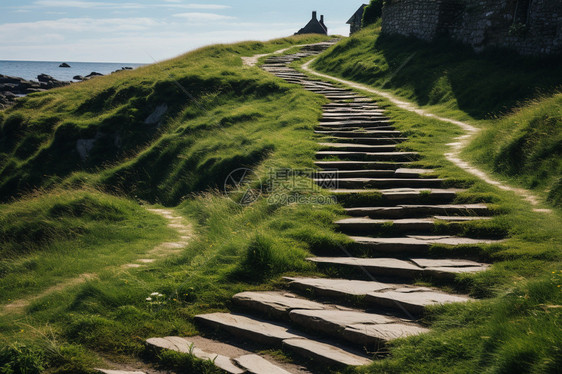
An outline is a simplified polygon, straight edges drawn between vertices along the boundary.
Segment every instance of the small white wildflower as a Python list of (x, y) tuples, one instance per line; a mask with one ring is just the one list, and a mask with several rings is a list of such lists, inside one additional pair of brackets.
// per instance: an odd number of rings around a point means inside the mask
[(146, 300), (146, 301), (150, 301), (148, 302), (152, 301), (152, 298), (151, 297), (147, 297)]
[(156, 296), (160, 297), (164, 297), (164, 295), (163, 294), (159, 294)]
[(152, 292), (150, 296), (157, 296), (161, 295), (157, 292), (153, 292), (153, 294)]

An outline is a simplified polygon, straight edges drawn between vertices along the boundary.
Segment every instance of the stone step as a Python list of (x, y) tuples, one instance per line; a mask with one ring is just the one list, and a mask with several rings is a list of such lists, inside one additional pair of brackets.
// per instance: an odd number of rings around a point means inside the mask
[(319, 159), (335, 157), (345, 160), (362, 161), (388, 161), (407, 162), (416, 160), (420, 158), (419, 153), (415, 152), (361, 152), (327, 151), (320, 151), (316, 153), (316, 157)]
[(333, 131), (331, 130), (345, 131), (394, 131), (395, 127), (389, 124), (382, 123), (372, 124), (358, 123), (360, 124), (338, 123), (322, 123), (316, 127), (316, 131)]
[(400, 315), (404, 315), (404, 311), (416, 315), (422, 314), (428, 306), (440, 305), (449, 303), (466, 302), (471, 300), (468, 296), (449, 294), (432, 288), (411, 286), (401, 284), (385, 283), (344, 279), (324, 278), (294, 278), (286, 277), (285, 279), (294, 290), (313, 294), (320, 297), (326, 297), (337, 300), (354, 300), (358, 297), (365, 301), (366, 305), (394, 310)]
[(366, 234), (379, 232), (381, 230), (391, 230), (392, 232), (407, 233), (423, 232), (430, 233), (434, 231), (437, 223), (442, 220), (451, 223), (456, 223), (480, 220), (489, 220), (491, 217), (454, 217), (417, 218), (404, 218), (392, 220), (384, 219), (360, 218), (349, 218), (340, 220), (335, 223), (342, 232), (349, 233), (361, 233)]
[(502, 242), (498, 240), (478, 239), (450, 236), (436, 236), (410, 235), (405, 237), (389, 238), (378, 238), (359, 236), (351, 236), (354, 243), (354, 247), (368, 253), (377, 254), (381, 254), (386, 253), (390, 254), (419, 253), (426, 253), (432, 245), (453, 246), (469, 246), (476, 247), (476, 246), (493, 244)]
[(314, 163), (317, 167), (325, 169), (336, 169), (341, 171), (350, 170), (366, 170), (370, 169), (379, 170), (396, 170), (404, 166), (408, 165), (408, 163), (377, 162), (369, 161), (318, 161)]
[(385, 178), (392, 177), (396, 174), (394, 170), (342, 170), (334, 169), (336, 170), (324, 171), (319, 171), (315, 172), (315, 176), (320, 178), (323, 177), (338, 176), (336, 177), (340, 179), (351, 178)]
[(165, 337), (161, 338), (152, 338), (147, 340), (146, 344), (156, 350), (168, 350), (186, 354), (191, 354), (197, 358), (205, 361), (209, 360), (213, 362), (215, 366), (230, 374), (242, 374), (246, 372), (246, 370), (241, 368), (233, 362), (232, 358), (216, 353), (210, 353), (197, 348), (192, 342), (185, 338), (177, 337)]
[(379, 152), (383, 152), (392, 151), (396, 149), (396, 145), (392, 144), (393, 145), (374, 145), (364, 144), (342, 143), (318, 143), (324, 149), (336, 149), (342, 151), (360, 151)]
[(369, 138), (377, 137), (386, 138), (401, 138), (401, 131), (383, 130), (375, 131), (377, 130), (365, 131), (356, 131), (334, 130), (316, 130), (315, 133), (321, 135), (334, 136), (341, 137), (360, 138), (364, 137)]
[[(338, 187), (338, 188), (347, 189), (375, 188), (379, 189), (402, 188), (440, 188), (443, 183), (443, 179), (428, 179), (388, 178), (344, 178), (338, 173), (334, 175), (333, 180)], [(315, 179), (315, 183), (322, 183), (325, 181), (320, 179)]]
[(227, 332), (240, 339), (249, 339), (257, 343), (288, 349), (307, 359), (312, 359), (317, 362), (335, 366), (359, 366), (368, 364), (372, 361), (358, 352), (326, 342), (316, 340), (296, 331), (285, 325), (268, 321), (245, 315), (224, 313), (215, 313), (195, 316), (196, 322)]
[(352, 108), (348, 107), (334, 108), (329, 108), (323, 107), (323, 116), (349, 116), (352, 118), (357, 115), (362, 116), (369, 116), (373, 115), (378, 116), (383, 116), (385, 111), (381, 109), (375, 107), (367, 108), (363, 106), (363, 107)]
[(405, 138), (354, 138), (332, 137), (328, 137), (323, 140), (337, 142), (345, 142), (355, 144), (379, 145), (387, 145), (392, 144), (396, 145), (405, 141), (409, 139)]
[(147, 341), (147, 345), (158, 351), (165, 350), (169, 350), (177, 352), (191, 354), (195, 357), (205, 361), (214, 361), (216, 366), (228, 373), (276, 374), (288, 374), (292, 373), (279, 365), (292, 369), (295, 373), (297, 368), (290, 364), (280, 364), (272, 362), (261, 356), (232, 345), (200, 337), (181, 338), (179, 337), (165, 337), (163, 338), (152, 338)]
[(119, 370), (99, 369), (97, 368), (93, 370), (97, 373), (106, 374), (146, 374), (145, 372), (139, 371), (131, 371)]
[(419, 189), (411, 188), (389, 189), (378, 190), (376, 189), (341, 189), (330, 190), (347, 208), (363, 206), (372, 200), (373, 204), (391, 204), (395, 205), (402, 204), (437, 204), (450, 203), (456, 199), (457, 194), (464, 191), (459, 189)]
[(403, 205), (391, 207), (368, 207), (350, 208), (346, 209), (346, 214), (350, 216), (357, 217), (386, 218), (398, 218), (430, 216), (438, 215), (447, 216), (486, 216), (491, 214), (487, 206), (483, 204), (461, 204), (451, 205)]
[(344, 257), (314, 257), (307, 260), (321, 266), (333, 266), (353, 269), (357, 272), (366, 271), (375, 276), (396, 277), (412, 279), (426, 277), (431, 277), (441, 279), (453, 279), (457, 274), (475, 273), (487, 270), (489, 266), (475, 261), (450, 259), (441, 260), (425, 259), (412, 259), (404, 260), (393, 258), (366, 258)]
[(348, 334), (348, 329), (354, 332), (359, 326), (374, 325), (383, 325), (378, 330), (373, 329), (368, 333), (361, 335), (361, 344), (373, 346), (383, 344), (390, 340), (427, 331), (411, 321), (391, 316), (344, 307), (337, 305), (322, 304), (299, 298), (291, 294), (279, 292), (245, 292), (234, 296), (233, 300), (235, 304), (244, 308), (250, 313), (255, 312), (275, 318), (284, 320), (300, 326), (308, 331), (312, 331), (341, 339), (345, 339), (352, 343), (357, 344), (354, 334)]
[(318, 341), (305, 339), (287, 339), (283, 341), (283, 348), (290, 350), (303, 357), (326, 365), (342, 367), (353, 366), (362, 366), (372, 364), (371, 360), (364, 356), (359, 352), (354, 352), (348, 349), (343, 349), (333, 345)]
[(347, 118), (343, 117), (341, 118), (321, 118), (319, 122), (319, 126), (326, 128), (330, 127), (330, 130), (333, 129), (335, 130), (339, 128), (343, 129), (348, 130), (352, 128), (357, 128), (363, 130), (367, 128), (374, 128), (376, 129), (382, 126), (391, 127), (395, 122), (386, 118)]

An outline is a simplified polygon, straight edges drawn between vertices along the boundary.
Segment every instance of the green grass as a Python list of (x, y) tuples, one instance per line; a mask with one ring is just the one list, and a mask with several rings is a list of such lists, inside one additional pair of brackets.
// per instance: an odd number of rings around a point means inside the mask
[[(96, 273), (90, 280), (35, 298), (20, 314), (0, 315), (0, 358), (0, 367), (22, 372), (22, 366), (50, 373), (88, 373), (92, 367), (103, 365), (102, 358), (128, 363), (146, 357), (144, 339), (154, 336), (190, 336), (198, 333), (192, 319), (195, 314), (227, 310), (231, 296), (240, 291), (272, 289), (281, 286), (281, 275), (319, 275), (318, 270), (304, 259), (314, 253), (341, 253), (340, 246), (350, 246), (349, 239), (335, 232), (333, 222), (343, 215), (338, 205), (304, 204), (272, 204), (266, 199), (275, 192), (308, 199), (322, 194), (278, 187), (250, 205), (240, 205), (220, 192), (226, 174), (239, 166), (250, 166), (263, 181), (271, 168), (311, 168), (317, 146), (312, 130), (320, 114), (323, 99), (253, 68), (243, 67), (238, 56), (269, 52), (315, 39), (292, 38), (268, 43), (246, 43), (206, 48), (162, 64), (28, 97), (19, 105), (3, 114), (0, 163), (2, 195), (7, 203), (0, 205), (2, 263), (0, 283), (12, 295), (32, 295), (84, 273)], [(438, 176), (450, 179), (449, 186), (467, 188), (457, 202), (488, 202), (498, 214), (489, 224), (440, 225), (440, 229), (510, 237), (505, 243), (477, 248), (432, 247), (428, 256), (461, 255), (495, 263), (489, 272), (460, 276), (445, 287), (487, 299), (473, 303), (434, 308), (423, 317), (433, 331), (428, 335), (396, 341), (390, 348), (388, 358), (360, 371), (373, 373), (498, 372), (555, 372), (560, 365), (560, 280), (562, 236), (561, 213), (557, 208), (552, 215), (535, 214), (529, 204), (511, 193), (491, 187), (448, 162), (443, 155), (446, 144), (461, 133), (458, 128), (402, 110), (381, 99), (380, 104), (410, 140), (400, 147), (422, 153), (418, 166), (435, 168)], [(162, 241), (178, 240), (163, 219), (144, 210), (137, 201), (166, 203), (193, 224), (196, 235), (182, 253), (133, 270), (121, 267)], [(113, 151), (102, 148), (116, 143), (102, 141), (92, 149), (92, 159), (83, 163), (71, 164), (76, 138), (93, 137), (100, 128), (106, 134), (118, 129), (124, 147)], [(208, 365), (182, 355), (164, 354), (157, 357), (165, 369), (202, 371), (211, 370)], [(168, 97), (169, 113), (159, 128), (146, 132), (143, 120)], [(196, 95), (198, 105), (187, 100), (170, 78), (170, 72)], [(18, 188), (44, 187), (34, 195), (12, 201), (9, 197), (18, 196)], [(33, 141), (34, 137), (43, 139), (37, 151), (23, 152)], [(165, 296), (149, 302), (145, 299), (154, 291)], [(418, 285), (437, 285), (425, 278)], [(381, 196), (373, 194), (362, 199), (377, 200)], [(4, 134), (10, 134), (16, 142), (8, 142)]]
[(463, 156), (490, 171), (500, 174), (512, 183), (532, 190), (558, 207), (562, 202), (561, 198), (562, 172), (560, 161), (562, 125), (560, 110), (560, 91), (562, 87), (562, 68), (557, 58), (539, 59), (519, 56), (509, 51), (491, 50), (477, 55), (468, 47), (443, 40), (430, 44), (413, 39), (397, 36), (380, 36), (380, 25), (374, 25), (354, 35), (336, 46), (317, 60), (313, 66), (319, 71), (377, 87), (414, 103), (439, 115), (468, 122), (483, 129), (482, 133)]

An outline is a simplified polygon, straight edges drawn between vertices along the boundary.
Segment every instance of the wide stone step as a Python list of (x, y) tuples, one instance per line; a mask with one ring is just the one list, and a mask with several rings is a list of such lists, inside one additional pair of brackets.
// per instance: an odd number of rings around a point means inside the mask
[(408, 163), (400, 162), (401, 163), (385, 162), (361, 161), (318, 161), (314, 163), (317, 167), (325, 169), (329, 169), (342, 171), (349, 170), (365, 170), (369, 169), (376, 170), (396, 170), (409, 164)]
[(386, 253), (393, 254), (416, 253), (426, 253), (432, 245), (451, 246), (471, 246), (473, 247), (498, 243), (501, 241), (495, 240), (475, 239), (471, 238), (448, 236), (420, 236), (410, 235), (405, 237), (391, 238), (378, 238), (359, 236), (354, 236), (350, 238), (354, 241), (354, 247), (368, 253), (379, 254)]
[(359, 234), (366, 234), (375, 233), (383, 229), (401, 233), (410, 232), (431, 232), (434, 230), (436, 220), (428, 218), (412, 218), (406, 219), (388, 220), (364, 218), (349, 218), (340, 220), (335, 223), (341, 232)]
[(415, 152), (350, 152), (328, 151), (320, 151), (316, 153), (316, 157), (320, 159), (336, 157), (343, 160), (372, 161), (393, 161), (402, 162), (413, 161), (419, 159), (419, 153)]
[(335, 366), (359, 366), (368, 364), (372, 361), (360, 353), (337, 345), (311, 338), (302, 333), (296, 331), (285, 325), (268, 321), (245, 315), (224, 313), (216, 313), (212, 314), (200, 315), (195, 317), (195, 321), (229, 333), (240, 339), (249, 339), (255, 342), (291, 350), (307, 359), (312, 359), (317, 362)]
[(410, 188), (377, 190), (377, 189), (341, 189), (330, 190), (331, 193), (335, 194), (337, 198), (341, 198), (342, 203), (347, 207), (352, 207), (365, 206), (365, 203), (372, 200), (373, 204), (384, 203), (396, 205), (401, 204), (418, 204), (449, 203), (456, 200), (457, 194), (465, 190), (453, 189), (420, 189)]
[[(347, 308), (337, 305), (322, 304), (297, 297), (291, 294), (279, 292), (245, 292), (234, 296), (233, 300), (235, 304), (246, 309), (249, 313), (256, 312), (262, 315), (272, 316), (279, 319), (287, 320), (307, 330), (347, 340), (354, 344), (359, 344), (355, 338), (356, 331), (359, 326), (376, 325), (384, 325), (377, 329), (373, 329), (361, 335), (361, 344), (372, 345), (379, 345), (396, 338), (418, 334), (427, 330), (409, 320), (405, 320), (397, 317)], [(353, 334), (349, 333), (348, 328)]]
[(449, 294), (432, 288), (411, 286), (401, 284), (385, 283), (373, 281), (364, 281), (344, 279), (324, 278), (294, 278), (286, 277), (285, 279), (294, 290), (313, 294), (320, 297), (326, 297), (337, 300), (354, 300), (358, 297), (362, 298), (368, 306), (386, 308), (394, 311), (401, 316), (410, 313), (416, 315), (422, 314), (427, 307), (451, 303), (466, 302), (471, 300), (468, 296)]
[(393, 144), (395, 145), (403, 142), (409, 139), (405, 138), (354, 138), (332, 137), (328, 137), (324, 140), (338, 142), (345, 142), (355, 144), (378, 145), (386, 145)]
[(322, 123), (317, 126), (315, 130), (322, 131), (333, 131), (331, 130), (345, 131), (393, 131), (397, 129), (389, 123), (385, 123), (379, 122), (370, 124), (360, 123), (348, 123), (350, 122), (342, 123)]
[(458, 223), (475, 221), (488, 220), (492, 218), (488, 217), (472, 217), (436, 216), (432, 218), (403, 218), (391, 220), (385, 219), (359, 218), (349, 218), (340, 220), (335, 223), (341, 231), (348, 233), (362, 233), (367, 234), (379, 231), (383, 229), (403, 233), (407, 232), (411, 233), (418, 232), (433, 232), (438, 222), (443, 221), (450, 223)]
[(393, 145), (375, 145), (363, 144), (341, 143), (318, 143), (324, 149), (336, 149), (342, 151), (357, 151), (380, 152), (385, 152), (392, 151), (396, 149), (396, 145), (392, 144)]
[(330, 171), (321, 171), (315, 172), (315, 176), (320, 178), (325, 177), (336, 176), (340, 179), (351, 178), (387, 178), (392, 177), (396, 174), (394, 170), (332, 170)]
[(457, 274), (475, 273), (487, 270), (489, 266), (478, 262), (467, 260), (446, 259), (442, 260), (424, 259), (412, 259), (404, 260), (393, 258), (366, 258), (344, 257), (314, 257), (307, 260), (321, 266), (333, 266), (352, 269), (357, 272), (366, 271), (371, 274), (377, 276), (408, 278), (432, 277), (442, 279), (453, 279)]
[(314, 133), (321, 135), (334, 136), (341, 137), (360, 138), (364, 137), (369, 138), (377, 137), (386, 138), (401, 138), (401, 131), (381, 130), (374, 130), (368, 131), (358, 130), (354, 131), (338, 130), (318, 130)]
[(147, 340), (146, 345), (158, 351), (165, 350), (173, 351), (181, 353), (190, 354), (199, 359), (206, 361), (211, 361), (219, 368), (230, 374), (248, 373), (257, 374), (290, 374), (290, 372), (281, 367), (276, 363), (269, 361), (263, 357), (252, 353), (231, 345), (199, 337), (190, 338), (173, 337), (153, 338)]
[(392, 219), (412, 217), (433, 216), (437, 215), (446, 216), (486, 216), (491, 214), (488, 207), (483, 204), (460, 204), (456, 205), (450, 204), (448, 205), (403, 205), (391, 207), (368, 207), (350, 208), (346, 209), (346, 214), (350, 216), (357, 217), (384, 218)]
[[(350, 189), (373, 188), (381, 189), (402, 188), (440, 188), (443, 183), (443, 179), (419, 179), (397, 178), (344, 178), (337, 173), (333, 179), (338, 188)], [(323, 183), (323, 180), (315, 180), (316, 183)]]
[(146, 344), (151, 347), (158, 350), (168, 350), (186, 354), (190, 354), (199, 359), (207, 361), (207, 360), (211, 361), (219, 368), (230, 374), (242, 374), (246, 372), (245, 370), (235, 364), (231, 358), (217, 353), (212, 353), (204, 351), (198, 348), (191, 342), (187, 339), (179, 337), (175, 337), (152, 338), (147, 340)]

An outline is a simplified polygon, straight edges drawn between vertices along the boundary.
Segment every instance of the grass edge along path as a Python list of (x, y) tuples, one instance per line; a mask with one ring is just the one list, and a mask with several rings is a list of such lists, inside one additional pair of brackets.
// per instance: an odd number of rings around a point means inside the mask
[(302, 65), (302, 69), (308, 73), (319, 77), (337, 82), (358, 90), (367, 92), (381, 96), (387, 99), (399, 108), (412, 112), (425, 117), (436, 119), (440, 121), (453, 124), (459, 127), (467, 133), (457, 138), (458, 142), (448, 144), (451, 146), (451, 150), (445, 154), (447, 159), (459, 167), (489, 184), (493, 185), (505, 191), (510, 191), (522, 197), (536, 207), (533, 211), (544, 213), (551, 213), (551, 209), (539, 208), (540, 200), (528, 190), (511, 186), (497, 180), (482, 170), (461, 159), (460, 155), (464, 148), (468, 146), (474, 138), (481, 130), (465, 122), (444, 117), (434, 114), (417, 106), (411, 102), (398, 98), (390, 93), (383, 90), (373, 88), (366, 85), (339, 78), (318, 72), (310, 66), (317, 59), (312, 59)]

